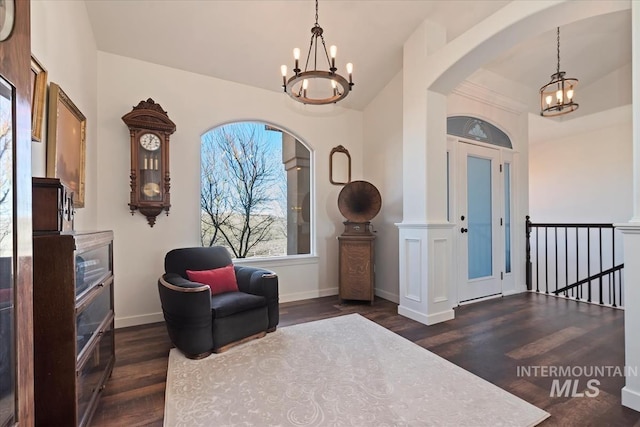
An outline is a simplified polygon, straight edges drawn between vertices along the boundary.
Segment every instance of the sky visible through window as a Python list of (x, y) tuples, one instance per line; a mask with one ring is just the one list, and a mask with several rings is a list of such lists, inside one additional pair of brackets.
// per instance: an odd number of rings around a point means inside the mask
[(263, 123), (255, 122), (238, 122), (217, 127), (202, 135), (201, 158), (201, 236), (203, 246), (222, 245), (228, 247), (236, 257), (287, 255), (287, 176), (283, 162), (283, 133)]

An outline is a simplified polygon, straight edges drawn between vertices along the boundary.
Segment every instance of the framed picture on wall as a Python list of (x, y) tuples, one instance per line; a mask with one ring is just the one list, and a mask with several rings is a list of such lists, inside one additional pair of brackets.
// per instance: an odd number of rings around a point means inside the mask
[(42, 134), (47, 80), (47, 72), (37, 59), (32, 54), (31, 59), (31, 88), (32, 92), (31, 99), (32, 136), (33, 141), (42, 142)]
[(58, 178), (74, 193), (74, 207), (80, 208), (84, 207), (85, 187), (85, 160), (86, 138), (86, 118), (58, 85), (52, 82), (49, 91), (49, 100), (47, 142), (47, 176)]

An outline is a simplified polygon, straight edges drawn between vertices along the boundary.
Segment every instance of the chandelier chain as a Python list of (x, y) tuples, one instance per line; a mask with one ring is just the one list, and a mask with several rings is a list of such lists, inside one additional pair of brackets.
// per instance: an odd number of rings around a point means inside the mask
[(315, 5), (315, 25), (318, 26), (318, 0), (316, 0)]
[(557, 27), (557, 73), (560, 73), (560, 34), (559, 27)]
[[(313, 35), (312, 34), (310, 43), (309, 48), (307, 55), (307, 59), (306, 59), (304, 71), (307, 71), (308, 69), (309, 61), (311, 57), (311, 53), (314, 46), (314, 43), (315, 35)], [(315, 65), (317, 64), (314, 64), (314, 68), (315, 70)]]
[(329, 65), (330, 67), (331, 62), (329, 58), (329, 56), (327, 52), (327, 49), (324, 38), (323, 36), (320, 36), (324, 50), (325, 55), (327, 62)]

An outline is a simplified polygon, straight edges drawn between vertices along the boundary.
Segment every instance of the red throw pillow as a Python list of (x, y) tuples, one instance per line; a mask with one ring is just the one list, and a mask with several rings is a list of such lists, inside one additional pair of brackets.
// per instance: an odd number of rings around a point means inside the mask
[(237, 284), (233, 263), (228, 266), (210, 270), (192, 271), (194, 270), (186, 270), (189, 280), (205, 284), (209, 286), (212, 295), (228, 292), (235, 292), (239, 290)]

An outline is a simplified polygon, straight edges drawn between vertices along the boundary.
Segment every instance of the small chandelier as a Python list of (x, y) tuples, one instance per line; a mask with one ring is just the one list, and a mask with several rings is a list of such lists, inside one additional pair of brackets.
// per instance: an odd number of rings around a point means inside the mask
[[(332, 58), (329, 58), (323, 35), (323, 30), (318, 23), (318, 0), (315, 0), (315, 23), (311, 30), (312, 36), (304, 70), (299, 69), (300, 48), (293, 49), (294, 61), (293, 76), (287, 79), (287, 68), (285, 64), (281, 66), (284, 92), (296, 101), (306, 104), (323, 105), (337, 102), (345, 98), (351, 90), (353, 85), (352, 78), (353, 65), (349, 63), (345, 65), (348, 75), (348, 80), (336, 72), (337, 68), (335, 67), (337, 48), (333, 44), (329, 50)], [(329, 71), (318, 70), (318, 53), (326, 58)], [(313, 69), (309, 69), (311, 61)], [(318, 47), (321, 41), (322, 46)]]
[(579, 79), (571, 78), (565, 78), (565, 72), (560, 70), (560, 32), (558, 26), (557, 31), (557, 72), (551, 75), (551, 81), (540, 89), (541, 109), (540, 115), (548, 117), (558, 116), (569, 113), (578, 109), (579, 105), (573, 101), (575, 88)]

